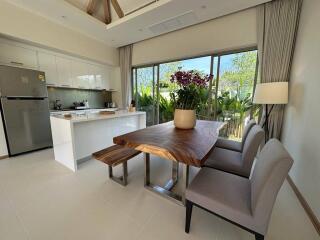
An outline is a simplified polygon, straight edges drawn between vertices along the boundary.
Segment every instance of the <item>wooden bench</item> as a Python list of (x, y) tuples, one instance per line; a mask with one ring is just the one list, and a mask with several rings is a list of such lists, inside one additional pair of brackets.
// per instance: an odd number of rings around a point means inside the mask
[[(127, 161), (131, 159), (141, 153), (140, 151), (130, 148), (125, 147), (120, 145), (114, 145), (112, 146), (92, 154), (93, 158), (97, 160), (101, 161), (108, 165), (109, 173), (109, 178), (118, 183), (124, 186), (128, 185), (127, 184), (128, 171), (127, 166)], [(117, 177), (113, 176), (113, 167), (118, 166), (116, 165), (122, 164), (123, 168), (123, 176), (119, 177)]]

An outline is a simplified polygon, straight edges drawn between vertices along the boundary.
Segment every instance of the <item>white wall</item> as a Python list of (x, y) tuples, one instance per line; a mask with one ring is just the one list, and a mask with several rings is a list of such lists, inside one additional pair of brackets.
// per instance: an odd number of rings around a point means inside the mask
[(6, 142), (3, 126), (2, 118), (1, 115), (1, 111), (0, 114), (0, 157), (7, 156), (8, 154)]
[(137, 43), (133, 45), (133, 65), (139, 65), (164, 61), (184, 58), (228, 50), (254, 46), (257, 45), (256, 22), (256, 9), (253, 8), (236, 13), (193, 26), (157, 37)]
[(304, 0), (295, 50), (294, 60), (291, 73), (289, 105), (287, 106), (282, 140), (295, 161), (292, 169), (290, 175), (296, 185), (303, 195), (318, 218), (320, 220), (320, 148), (320, 129), (319, 125), (320, 115), (320, 96), (319, 92), (320, 88), (320, 69), (319, 65), (320, 57), (320, 33), (319, 29), (320, 13), (320, 0)]
[(72, 54), (89, 59), (112, 65), (119, 66), (119, 55), (117, 49), (108, 46), (104, 43), (88, 37), (80, 33), (48, 20), (40, 16), (11, 4), (6, 1), (0, 0), (0, 33), (5, 35), (45, 46), (63, 51)]

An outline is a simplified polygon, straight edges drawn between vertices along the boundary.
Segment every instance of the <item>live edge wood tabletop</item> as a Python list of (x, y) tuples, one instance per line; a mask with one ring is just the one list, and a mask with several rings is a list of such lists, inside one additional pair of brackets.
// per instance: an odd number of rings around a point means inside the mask
[(219, 130), (223, 127), (225, 123), (212, 121), (197, 120), (196, 128), (189, 130), (184, 130), (175, 128), (173, 121), (153, 126), (116, 137), (112, 140), (115, 144), (122, 145), (147, 153), (153, 154), (163, 158), (183, 163), (192, 166), (201, 167), (204, 163), (215, 144), (218, 138)]

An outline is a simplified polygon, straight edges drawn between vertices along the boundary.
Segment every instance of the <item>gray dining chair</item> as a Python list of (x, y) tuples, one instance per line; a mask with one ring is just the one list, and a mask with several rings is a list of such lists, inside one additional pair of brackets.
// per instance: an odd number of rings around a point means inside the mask
[(234, 151), (241, 152), (243, 151), (244, 144), (247, 137), (252, 127), (256, 125), (256, 123), (254, 119), (251, 119), (247, 124), (244, 129), (242, 136), (242, 141), (240, 142), (222, 138), (218, 138), (218, 139), (215, 146), (220, 148), (227, 149)]
[(216, 169), (227, 172), (242, 176), (248, 178), (250, 177), (251, 169), (255, 158), (259, 148), (264, 139), (264, 131), (259, 125), (255, 125), (250, 130), (244, 144), (243, 151), (241, 152), (215, 147), (210, 154), (204, 164), (205, 167), (215, 168)]
[(186, 192), (186, 213), (185, 232), (189, 233), (193, 205), (197, 206), (222, 218), (254, 234), (257, 240), (263, 240), (267, 232), (271, 213), (279, 190), (288, 174), (293, 162), (291, 157), (280, 142), (275, 139), (271, 139), (264, 147), (257, 158), (251, 179), (247, 179), (236, 175), (209, 168), (202, 168), (190, 184)]

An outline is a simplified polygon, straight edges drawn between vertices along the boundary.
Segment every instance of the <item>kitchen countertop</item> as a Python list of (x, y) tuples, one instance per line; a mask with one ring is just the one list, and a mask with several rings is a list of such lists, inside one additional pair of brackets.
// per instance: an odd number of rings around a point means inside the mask
[(81, 113), (79, 114), (86, 112), (90, 112), (107, 111), (116, 111), (119, 109), (117, 108), (89, 108), (87, 109), (71, 109), (55, 110), (50, 110), (50, 115), (62, 114), (73, 113)]
[[(70, 121), (71, 123), (75, 123), (92, 121), (108, 119), (117, 118), (122, 117), (139, 115), (146, 114), (145, 112), (139, 111), (133, 112), (129, 112), (126, 110), (121, 110), (115, 111), (115, 114), (111, 114), (107, 115), (99, 114), (99, 111), (107, 110), (105, 109), (96, 109), (92, 112), (88, 111), (82, 114), (72, 114), (72, 118), (66, 118), (65, 119), (64, 114), (69, 113), (64, 111), (59, 114), (55, 114), (51, 115), (51, 118), (55, 118), (62, 119), (66, 121)], [(75, 111), (78, 112), (79, 110)]]

